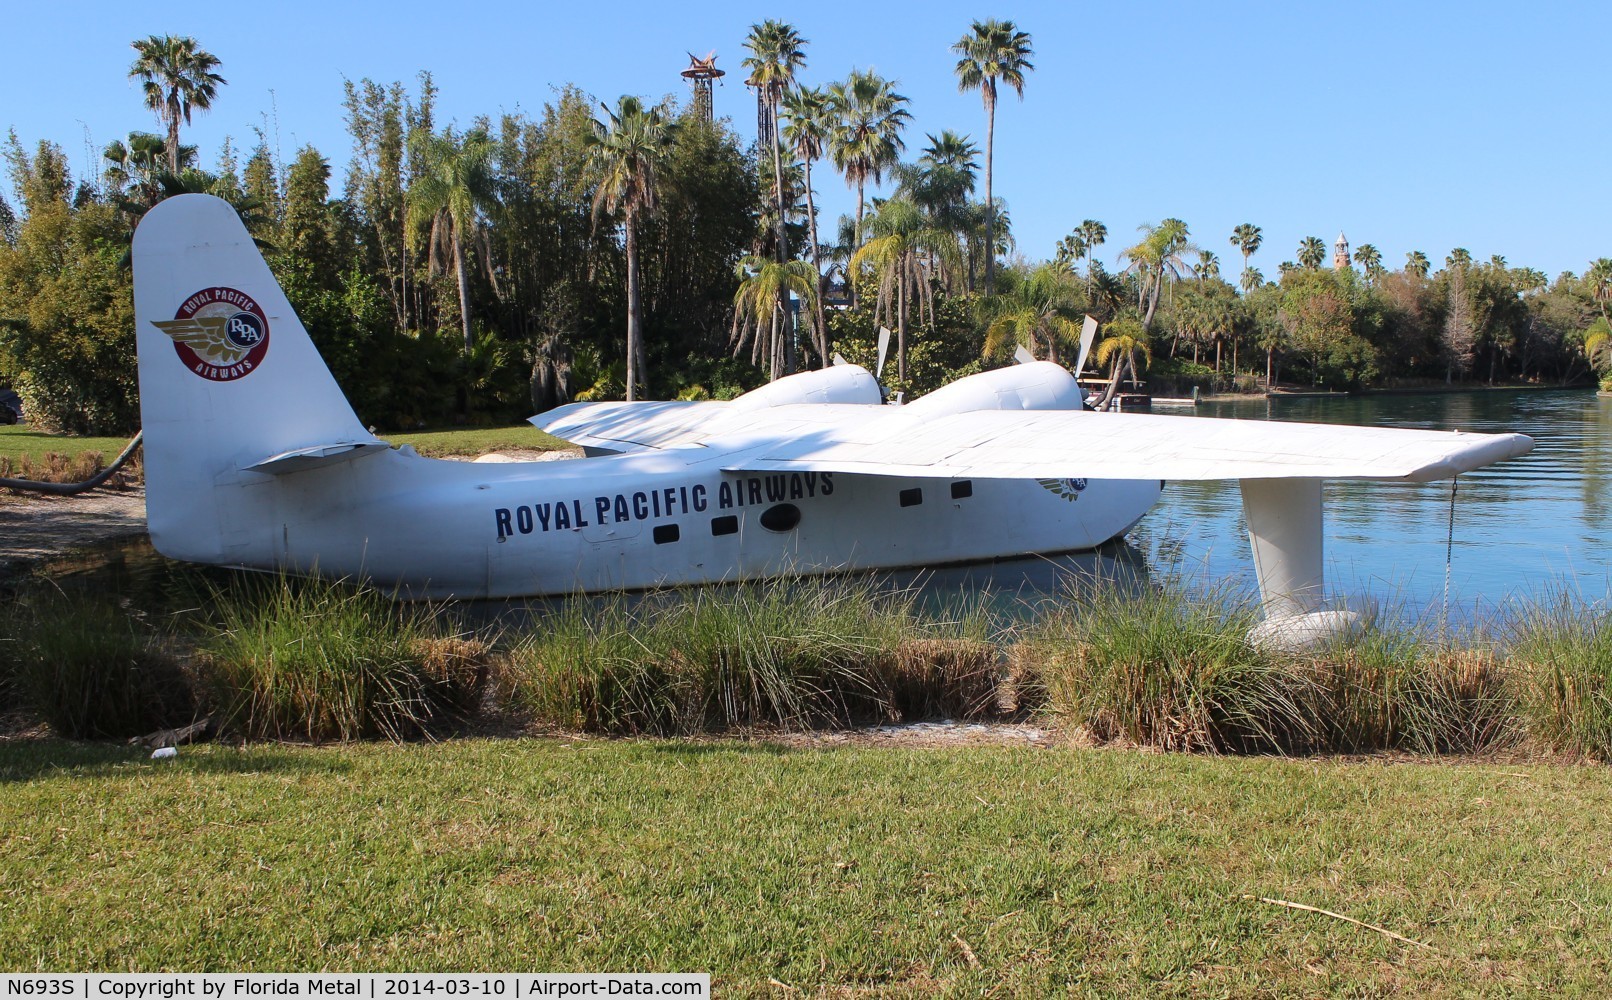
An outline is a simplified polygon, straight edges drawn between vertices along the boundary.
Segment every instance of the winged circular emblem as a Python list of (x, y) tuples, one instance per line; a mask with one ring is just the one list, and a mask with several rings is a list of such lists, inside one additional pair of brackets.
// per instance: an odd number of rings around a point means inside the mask
[(201, 290), (186, 299), (172, 320), (154, 320), (152, 324), (173, 340), (179, 359), (194, 373), (213, 381), (231, 381), (253, 372), (267, 352), (269, 329), (264, 312), (251, 297), (233, 288), (214, 287)]
[(1088, 487), (1088, 480), (1084, 478), (1043, 478), (1036, 480), (1038, 484), (1062, 499), (1072, 502), (1078, 500), (1080, 494)]

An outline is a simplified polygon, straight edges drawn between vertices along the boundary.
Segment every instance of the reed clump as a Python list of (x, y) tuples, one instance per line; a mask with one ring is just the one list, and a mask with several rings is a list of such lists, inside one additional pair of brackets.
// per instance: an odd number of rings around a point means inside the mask
[(211, 604), (216, 618), (213, 635), (204, 640), (200, 656), (216, 724), (223, 731), (254, 739), (290, 739), (317, 742), (374, 738), (401, 740), (434, 735), (469, 720), (477, 708), (489, 671), (488, 645), (480, 640), (445, 633), (442, 619), (430, 610), (396, 603), (367, 585), (282, 578), (244, 584), (228, 593), (216, 589)]
[(1612, 611), (1588, 605), (1575, 594), (1562, 593), (1545, 600), (1529, 600), (1516, 607), (1508, 622), (1509, 669), (1521, 687), (1522, 710), (1531, 733), (1558, 751), (1605, 760), (1612, 759)]
[(196, 717), (192, 680), (183, 661), (164, 646), (159, 635), (139, 616), (105, 598), (40, 591), (14, 604), (5, 617), (6, 637), (0, 644), (0, 671), (11, 675), (0, 684), (19, 705), (27, 706), (58, 735), (71, 739), (121, 739), (187, 723)]
[[(75, 483), (87, 481), (106, 467), (105, 456), (100, 451), (87, 451), (74, 454), (47, 452), (37, 458), (30, 455), (0, 456), (0, 477), (52, 483)], [(142, 455), (137, 453), (120, 469), (120, 475), (138, 480), (142, 468)]]
[(760, 583), (647, 595), (633, 601), (618, 597), (573, 602), (517, 639), (506, 660), (507, 688), (516, 702), (542, 723), (611, 733), (681, 735), (761, 728), (798, 729), (927, 716), (931, 712), (978, 713), (991, 704), (997, 652), (982, 636), (986, 620), (980, 615), (921, 617), (911, 592), (881, 590), (873, 581), (832, 578)]

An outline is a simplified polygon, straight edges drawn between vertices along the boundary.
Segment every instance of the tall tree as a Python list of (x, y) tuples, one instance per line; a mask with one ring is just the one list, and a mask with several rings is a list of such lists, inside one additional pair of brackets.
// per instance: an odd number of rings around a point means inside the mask
[(876, 184), (882, 181), (884, 172), (894, 165), (905, 145), (900, 135), (911, 115), (906, 109), (908, 98), (894, 91), (894, 84), (871, 71), (862, 72), (853, 70), (845, 81), (830, 85), (828, 101), (836, 124), (829, 149), (834, 163), (857, 193), (855, 244), (860, 247), (865, 210), (865, 186), (870, 177)]
[(1612, 259), (1602, 257), (1591, 263), (1585, 274), (1585, 280), (1590, 288), (1592, 297), (1600, 308), (1603, 319), (1607, 319), (1607, 302), (1612, 299)]
[(897, 381), (904, 384), (907, 378), (908, 321), (914, 299), (927, 308), (932, 322), (933, 306), (930, 276), (925, 269), (925, 260), (946, 260), (956, 256), (955, 236), (933, 225), (911, 201), (894, 198), (882, 204), (870, 222), (870, 239), (856, 251), (851, 261), (852, 274), (864, 264), (873, 266), (879, 277), (879, 292), (874, 312), (896, 325), (898, 342), (897, 357)]
[(468, 261), (470, 242), (482, 234), (481, 212), (496, 210), (495, 190), (489, 165), (494, 146), (487, 134), (477, 128), (460, 139), (450, 130), (438, 135), (417, 136), (417, 150), (424, 172), (408, 190), (408, 213), (412, 232), (429, 223), (428, 249), (433, 268), (451, 263), (457, 280), (462, 331), (466, 351), (474, 347)]
[(1354, 260), (1362, 266), (1369, 282), (1374, 282), (1376, 277), (1382, 271), (1381, 260), (1381, 252), (1371, 243), (1360, 244), (1354, 254)]
[(601, 175), (593, 202), (595, 213), (621, 214), (626, 251), (628, 315), (626, 392), (628, 401), (635, 401), (638, 381), (643, 376), (642, 309), (639, 275), (638, 232), (640, 217), (656, 210), (659, 172), (669, 155), (675, 128), (665, 121), (658, 108), (645, 108), (637, 97), (622, 96), (615, 111), (605, 108), (607, 120), (594, 119), (591, 149)]
[(776, 214), (775, 220), (776, 258), (781, 262), (790, 259), (786, 231), (786, 211), (783, 179), (782, 146), (783, 136), (779, 127), (779, 108), (784, 96), (792, 88), (796, 69), (805, 65), (804, 46), (806, 42), (792, 25), (770, 19), (752, 26), (745, 44), (751, 53), (741, 63), (751, 73), (745, 84), (757, 88), (764, 98), (771, 125), (771, 156), (773, 164), (773, 192)]
[(1168, 279), (1179, 279), (1190, 270), (1184, 255), (1201, 252), (1191, 241), (1187, 225), (1179, 219), (1168, 218), (1156, 226), (1145, 224), (1138, 228), (1144, 235), (1142, 240), (1122, 252), (1122, 256), (1130, 261), (1127, 271), (1138, 275), (1138, 306), (1145, 309), (1143, 327), (1150, 329), (1158, 305), (1163, 284)]
[(1404, 271), (1419, 278), (1425, 279), (1430, 271), (1430, 260), (1422, 251), (1414, 250), (1407, 253)]
[(999, 82), (1007, 84), (1022, 98), (1026, 72), (1033, 70), (1031, 38), (1028, 33), (1018, 30), (1013, 21), (974, 21), (970, 30), (952, 48), (960, 57), (955, 69), (961, 91), (980, 90), (987, 117), (986, 153), (985, 166), (986, 242), (985, 290), (988, 295), (994, 293), (995, 242), (994, 233), (995, 215), (993, 185), (994, 122)]
[(1262, 243), (1263, 237), (1261, 228), (1250, 223), (1243, 223), (1234, 228), (1230, 238), (1230, 243), (1240, 251), (1244, 258), (1244, 274), (1251, 268), (1250, 256), (1258, 250)]
[(787, 315), (785, 306), (792, 292), (809, 306), (815, 306), (817, 295), (817, 281), (812, 278), (817, 273), (807, 262), (796, 260), (780, 262), (759, 257), (747, 257), (737, 265), (736, 272), (740, 285), (734, 297), (734, 316), (730, 335), (735, 358), (740, 355), (747, 343), (752, 347), (752, 363), (762, 363), (762, 355), (772, 380), (784, 375), (783, 336)]
[(1326, 247), (1323, 241), (1317, 237), (1309, 236), (1302, 239), (1297, 252), (1297, 258), (1301, 267), (1308, 269), (1318, 269), (1325, 258), (1326, 252)]
[(815, 324), (820, 359), (826, 366), (831, 349), (823, 313), (822, 296), (823, 284), (821, 254), (812, 180), (812, 164), (822, 157), (833, 130), (828, 95), (819, 88), (795, 88), (785, 93), (783, 99), (784, 111), (789, 121), (784, 134), (792, 150), (804, 166), (804, 184), (807, 201), (808, 228), (812, 265), (819, 278), (814, 282)]
[(193, 110), (206, 111), (210, 108), (219, 86), (228, 82), (215, 71), (221, 64), (220, 60), (199, 47), (194, 38), (169, 35), (153, 36), (130, 43), (138, 55), (128, 72), (129, 78), (140, 80), (146, 104), (167, 127), (168, 173), (179, 174), (179, 122), (190, 124)]

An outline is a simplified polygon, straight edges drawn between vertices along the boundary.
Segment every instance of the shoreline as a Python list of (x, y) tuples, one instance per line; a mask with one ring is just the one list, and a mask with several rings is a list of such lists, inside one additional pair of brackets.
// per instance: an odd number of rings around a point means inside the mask
[(98, 489), (76, 497), (10, 496), (0, 503), (0, 584), (26, 574), (34, 566), (88, 547), (143, 536), (147, 530), (144, 485), (120, 489)]

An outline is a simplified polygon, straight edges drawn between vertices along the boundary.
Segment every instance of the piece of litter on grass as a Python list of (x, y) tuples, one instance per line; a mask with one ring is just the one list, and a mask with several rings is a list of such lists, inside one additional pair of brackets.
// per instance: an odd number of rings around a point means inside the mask
[(169, 746), (170, 747), (160, 747), (154, 750), (151, 755), (151, 759), (158, 760), (176, 758), (178, 753), (177, 748)]

